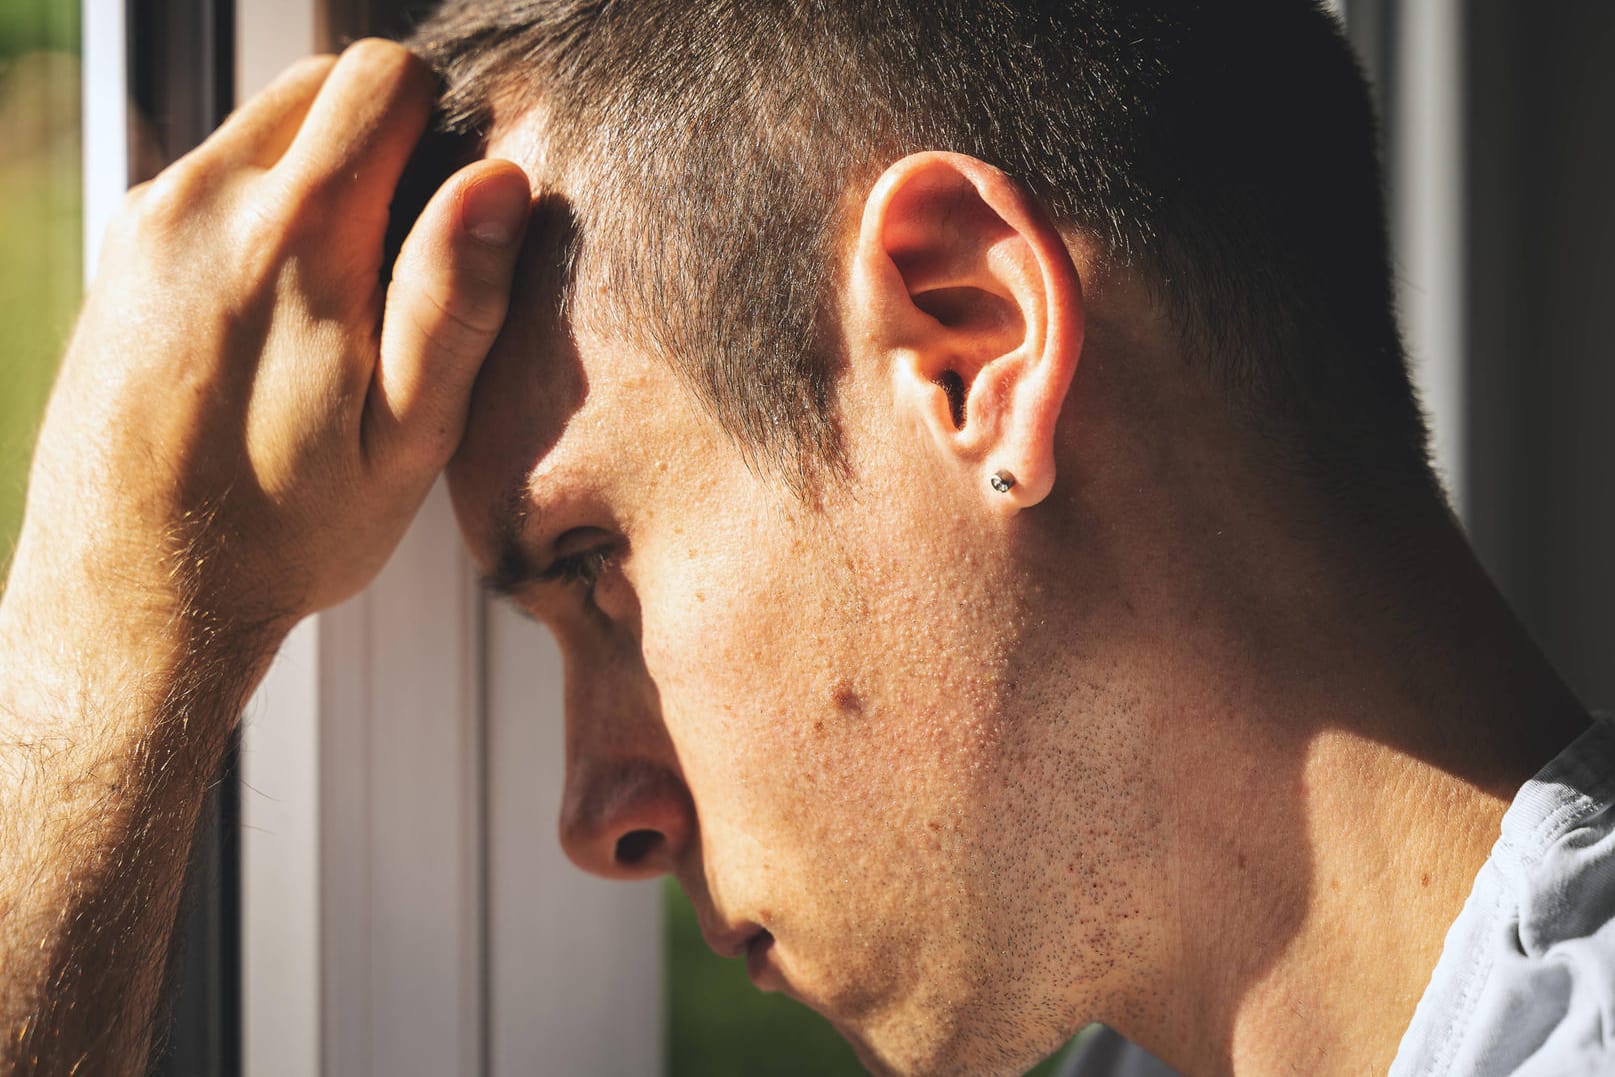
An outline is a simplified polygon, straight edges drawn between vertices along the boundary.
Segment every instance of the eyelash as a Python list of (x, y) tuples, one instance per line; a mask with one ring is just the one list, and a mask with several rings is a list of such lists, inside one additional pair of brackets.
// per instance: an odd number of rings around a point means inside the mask
[(564, 584), (581, 584), (591, 592), (604, 572), (611, 564), (616, 554), (615, 548), (610, 546), (598, 546), (556, 558), (540, 575), (541, 580), (560, 582)]

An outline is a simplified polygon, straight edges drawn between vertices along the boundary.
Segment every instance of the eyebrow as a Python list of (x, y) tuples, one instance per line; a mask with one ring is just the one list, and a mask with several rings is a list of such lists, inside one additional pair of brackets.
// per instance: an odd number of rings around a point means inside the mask
[(530, 507), (526, 474), (518, 474), (507, 486), (495, 503), (491, 513), (491, 528), (495, 553), (493, 570), (481, 575), (482, 586), (499, 597), (511, 597), (542, 578), (543, 573), (529, 555), (523, 539), (534, 513)]

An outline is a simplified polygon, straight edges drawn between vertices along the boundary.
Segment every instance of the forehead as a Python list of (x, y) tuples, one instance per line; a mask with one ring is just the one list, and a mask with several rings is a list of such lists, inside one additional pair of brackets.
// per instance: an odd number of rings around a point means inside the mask
[(569, 245), (588, 240), (575, 234), (567, 200), (545, 177), (533, 123), (497, 129), (487, 154), (517, 161), (534, 181), (535, 209), (513, 286), (505, 325), (476, 380), (463, 441), (449, 469), (450, 488), (471, 552), (486, 572), (495, 569), (502, 542), (518, 537), (531, 543), (572, 526), (627, 528), (657, 500), (700, 486), (700, 476), (718, 456), (736, 451), (667, 362), (644, 351), (611, 315), (614, 305), (598, 283), (563, 287)]
[(575, 329), (554, 303), (555, 274), (546, 266), (525, 264), (516, 281), (504, 331), (484, 364), (471, 399), (464, 439), (450, 467), (451, 490), (474, 556), (488, 569), (496, 555), (495, 541), (515, 524), (557, 526), (576, 517), (575, 526), (623, 525), (674, 477), (689, 473), (699, 461), (721, 447), (669, 367), (618, 340)]
[[(590, 174), (586, 160), (553, 161), (541, 103), (511, 117), (495, 116), (485, 155), (512, 160), (527, 172), (535, 194), (535, 212), (525, 244), (504, 329), (479, 376), (461, 448), (450, 468), (451, 492), (472, 552), (486, 572), (494, 569), (501, 538), (520, 532), (539, 555), (543, 540), (573, 526), (610, 527), (625, 534), (654, 509), (664, 522), (707, 505), (710, 491), (722, 482), (733, 496), (739, 485), (771, 508), (793, 508), (789, 482), (740, 448), (669, 356), (651, 349), (675, 346), (656, 330), (661, 323), (635, 319), (635, 305), (648, 299), (632, 282), (613, 284), (625, 264), (602, 246), (636, 240), (632, 218), (604, 230), (593, 227), (591, 206), (606, 213), (611, 177)], [(576, 276), (563, 280), (563, 265)]]

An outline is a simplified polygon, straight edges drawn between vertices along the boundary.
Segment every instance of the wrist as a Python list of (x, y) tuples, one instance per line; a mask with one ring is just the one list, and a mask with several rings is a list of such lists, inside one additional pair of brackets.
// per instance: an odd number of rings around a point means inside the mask
[(22, 549), (0, 598), (0, 724), (29, 726), (37, 732), (124, 728), (137, 733), (180, 710), (193, 739), (213, 740), (225, 736), (292, 625), (294, 618), (226, 616), (203, 608), (176, 589), (144, 586), (131, 579), (96, 580), (87, 572), (41, 572), (39, 562), (22, 558)]

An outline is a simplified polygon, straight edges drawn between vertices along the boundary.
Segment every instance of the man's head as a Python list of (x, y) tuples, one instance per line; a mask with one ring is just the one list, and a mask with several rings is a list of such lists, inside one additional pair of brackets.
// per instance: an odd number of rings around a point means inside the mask
[(1308, 0), (1005, 3), (935, 2), (600, 3), (517, 0), (501, 4), (448, 3), (413, 41), (445, 76), (448, 117), (457, 126), (483, 130), (539, 113), (538, 181), (567, 192), (588, 236), (589, 279), (612, 290), (609, 311), (645, 348), (672, 363), (740, 443), (791, 476), (811, 475), (838, 455), (833, 399), (841, 358), (834, 325), (840, 280), (836, 244), (881, 170), (910, 151), (943, 149), (969, 154), (1002, 169), (1039, 198), (1062, 229), (1080, 231), (1107, 269), (1137, 273), (1169, 313), (1193, 362), (1213, 368), (1229, 388), (1230, 405), (1300, 457), (1341, 463), (1361, 478), (1367, 449), (1404, 473), (1425, 454), (1421, 419), (1411, 404), (1391, 307), (1374, 129), (1367, 90), (1335, 20)]
[(1154, 787), (1169, 716), (1226, 704), (1180, 691), (1222, 677), (1258, 586), (1295, 587), (1301, 568), (1273, 549), (1395, 489), (1425, 489), (1424, 435), (1395, 340), (1367, 94), (1332, 21), (1306, 3), (919, 4), (451, 4), (416, 40), (446, 75), (451, 116), (487, 131), (490, 153), (523, 163), (545, 201), (505, 333), (484, 370), (451, 481), (470, 545), (497, 585), (555, 629), (568, 663), (568, 784), (561, 836), (576, 861), (608, 875), (678, 874), (718, 948), (751, 953), (754, 975), (819, 1007), (880, 1067), (981, 1072), (1022, 1068), (1088, 1020), (1147, 1021), (1172, 954), (1174, 911), (1156, 887), (1168, 846)]

